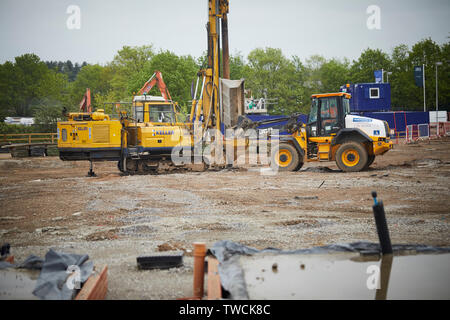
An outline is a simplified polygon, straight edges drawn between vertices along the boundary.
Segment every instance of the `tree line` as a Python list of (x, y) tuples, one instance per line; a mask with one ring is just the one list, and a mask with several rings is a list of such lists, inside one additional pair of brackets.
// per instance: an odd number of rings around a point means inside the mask
[(71, 82), (75, 80), (77, 76), (81, 69), (87, 65), (87, 62), (83, 62), (82, 64), (77, 63), (73, 64), (72, 61), (68, 60), (66, 62), (58, 61), (46, 61), (45, 63), (49, 69), (53, 69), (59, 73), (66, 74), (69, 82)]
[[(69, 111), (76, 111), (87, 87), (91, 89), (93, 107), (106, 109), (106, 113), (113, 113), (112, 104), (104, 103), (120, 101), (131, 101), (132, 94), (138, 91), (155, 70), (160, 70), (174, 100), (178, 102), (184, 111), (188, 112), (191, 84), (198, 70), (205, 65), (206, 53), (197, 58), (187, 55), (177, 55), (173, 52), (161, 50), (156, 51), (153, 45), (135, 47), (125, 46), (117, 52), (113, 60), (105, 65), (54, 61), (41, 61), (36, 54), (24, 54), (0, 65), (0, 132), (13, 130), (2, 123), (5, 116), (34, 116), (38, 125), (36, 131), (55, 131), (56, 123), (61, 117), (63, 108)], [(415, 85), (413, 71), (414, 66), (425, 64), (427, 108), (435, 111), (435, 63), (439, 61), (443, 63), (438, 69), (439, 91), (439, 110), (450, 110), (450, 42), (439, 45), (430, 38), (418, 42), (410, 48), (406, 45), (398, 45), (389, 53), (376, 49), (368, 48), (355, 60), (332, 58), (328, 59), (320, 55), (314, 55), (302, 61), (298, 56), (286, 57), (280, 48), (256, 48), (245, 57), (239, 53), (230, 56), (230, 75), (232, 79), (245, 79), (245, 87), (250, 89), (254, 97), (278, 98), (278, 103), (270, 107), (269, 112), (273, 114), (288, 114), (296, 112), (308, 113), (311, 93), (337, 92), (342, 84), (374, 82), (374, 71), (381, 69), (390, 72), (389, 81), (391, 85), (393, 110), (423, 110), (423, 90)], [(155, 87), (150, 94), (160, 95)]]

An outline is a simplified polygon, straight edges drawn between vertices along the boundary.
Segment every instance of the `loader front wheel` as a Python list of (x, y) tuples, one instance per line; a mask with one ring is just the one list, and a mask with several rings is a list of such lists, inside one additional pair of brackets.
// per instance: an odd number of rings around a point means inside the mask
[(342, 171), (347, 172), (355, 172), (363, 170), (366, 166), (369, 160), (367, 151), (364, 146), (359, 143), (353, 142), (348, 142), (341, 145), (337, 151), (336, 156), (336, 161), (337, 165)]
[(374, 161), (375, 159), (375, 155), (369, 155), (368, 157), (368, 161), (365, 167), (366, 169), (370, 167)]
[(279, 171), (294, 171), (300, 169), (303, 163), (295, 147), (290, 144), (286, 143), (281, 143), (277, 149), (272, 153), (272, 163), (277, 166)]

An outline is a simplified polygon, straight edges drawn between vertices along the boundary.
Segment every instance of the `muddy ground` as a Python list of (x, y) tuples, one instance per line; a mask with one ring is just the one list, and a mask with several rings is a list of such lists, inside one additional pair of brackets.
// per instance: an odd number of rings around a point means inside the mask
[[(87, 253), (96, 265), (109, 265), (107, 299), (174, 299), (192, 296), (192, 242), (203, 241), (209, 246), (219, 240), (231, 240), (261, 249), (267, 247), (293, 249), (363, 240), (378, 242), (373, 218), (371, 193), (374, 189), (384, 202), (393, 243), (416, 243), (440, 246), (450, 246), (450, 138), (407, 145), (396, 145), (394, 150), (377, 159), (369, 170), (356, 173), (341, 173), (334, 163), (305, 164), (301, 171), (264, 175), (255, 167), (230, 170), (139, 176), (120, 176), (115, 163), (95, 164), (96, 178), (85, 177), (90, 165), (86, 162), (63, 162), (55, 157), (42, 158), (8, 159), (8, 155), (0, 155), (0, 243), (10, 242), (17, 263), (23, 261), (28, 255), (33, 254), (43, 257), (50, 248), (68, 252)], [(185, 253), (184, 267), (167, 270), (139, 271), (136, 265), (136, 256), (182, 249)]]

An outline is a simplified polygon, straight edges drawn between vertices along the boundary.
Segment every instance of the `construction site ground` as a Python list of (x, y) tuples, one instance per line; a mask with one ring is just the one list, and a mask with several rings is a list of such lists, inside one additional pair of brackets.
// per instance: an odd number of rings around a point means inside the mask
[[(440, 246), (450, 246), (450, 137), (404, 145), (397, 145), (385, 155), (377, 158), (369, 170), (355, 173), (342, 173), (333, 162), (308, 163), (298, 172), (284, 172), (273, 175), (261, 174), (257, 166), (204, 172), (179, 172), (170, 174), (125, 176), (120, 174), (114, 162), (96, 163), (94, 167), (97, 177), (87, 177), (89, 162), (63, 162), (56, 157), (12, 159), (8, 154), (0, 154), (0, 243), (9, 242), (17, 263), (32, 254), (43, 257), (50, 248), (62, 251), (89, 255), (96, 265), (108, 265), (108, 299), (178, 299), (192, 296), (193, 269), (192, 244), (198, 241), (206, 242), (208, 247), (220, 240), (230, 240), (260, 249), (272, 247), (288, 250), (337, 243), (364, 241), (378, 242), (373, 216), (371, 192), (375, 190), (384, 202), (392, 243), (413, 243)], [(185, 251), (183, 267), (166, 270), (137, 270), (136, 256), (167, 253), (178, 250)]]

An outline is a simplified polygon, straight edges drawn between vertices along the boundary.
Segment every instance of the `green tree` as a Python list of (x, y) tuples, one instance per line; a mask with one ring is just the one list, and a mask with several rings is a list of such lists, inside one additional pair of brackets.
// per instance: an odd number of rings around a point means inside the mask
[(0, 134), (11, 134), (28, 133), (39, 132), (39, 129), (36, 128), (36, 126), (29, 126), (13, 124), (8, 124), (4, 122), (0, 122)]
[(441, 46), (441, 55), (440, 60), (443, 64), (438, 67), (438, 86), (439, 92), (438, 90), (439, 100), (439, 110), (444, 110), (450, 111), (450, 41)]
[[(116, 98), (116, 96), (112, 89), (108, 91), (103, 93), (98, 93), (98, 92), (93, 94), (94, 97), (96, 102), (96, 106), (98, 106), (98, 108), (104, 109), (104, 112), (114, 117), (118, 115), (118, 110), (116, 110), (115, 106), (115, 102), (120, 102)], [(123, 102), (131, 102), (131, 95), (128, 99), (124, 99), (119, 100)], [(127, 107), (126, 111), (131, 111), (131, 108)]]
[(0, 113), (3, 117), (7, 115), (14, 116), (31, 116), (33, 112), (32, 107), (39, 99), (47, 97), (56, 100), (61, 101), (67, 91), (67, 78), (63, 75), (48, 69), (47, 65), (35, 54), (26, 54), (15, 58), (15, 63), (7, 62), (0, 67)]
[(229, 63), (230, 71), (230, 79), (236, 79), (234, 80), (240, 79), (244, 77), (245, 67), (245, 62), (244, 58), (241, 53), (239, 53), (235, 55), (230, 55)]
[(86, 88), (89, 88), (91, 92), (91, 101), (93, 108), (102, 108), (103, 106), (99, 104), (96, 98), (96, 94), (106, 94), (111, 88), (111, 84), (110, 86), (112, 76), (111, 67), (105, 67), (95, 64), (97, 65), (88, 65), (84, 66), (78, 74), (76, 80), (72, 83), (71, 90), (71, 101), (72, 103), (69, 110), (76, 111), (79, 103), (82, 99), (86, 91)]
[(350, 73), (350, 62), (346, 59), (340, 60), (335, 58), (328, 60), (324, 57), (320, 55), (314, 55), (306, 59), (304, 66), (300, 61), (298, 57), (294, 57), (294, 63), (298, 64), (298, 73), (301, 77), (305, 92), (304, 99), (303, 97), (304, 112), (309, 111), (310, 100), (310, 96), (315, 93), (338, 92), (341, 86), (350, 82), (351, 78)]
[(125, 46), (120, 50), (118, 51), (113, 60), (108, 66), (111, 67), (112, 77), (110, 84), (116, 99), (123, 99), (130, 95), (129, 88), (129, 83), (131, 79), (141, 72), (146, 64), (151, 60), (154, 55), (153, 45), (149, 46), (145, 46), (135, 47)]
[(322, 77), (321, 70), (322, 66), (326, 63), (326, 58), (320, 55), (312, 55), (305, 61), (305, 65), (304, 69), (305, 75), (305, 81), (304, 85), (311, 90), (316, 93), (322, 91)]
[(395, 47), (392, 52), (391, 57), (392, 65), (389, 71), (393, 73), (389, 76), (389, 80), (391, 88), (391, 102), (392, 110), (414, 110), (417, 106), (421, 89), (415, 85), (413, 75), (413, 66), (410, 61), (409, 54), (410, 54), (409, 47), (406, 45), (402, 44)]
[(38, 128), (40, 132), (56, 132), (57, 122), (61, 120), (63, 116), (62, 114), (63, 110), (63, 104), (59, 101), (52, 100), (48, 98), (42, 99), (36, 104), (34, 114), (35, 120), (35, 124), (36, 128)]
[(324, 91), (322, 91), (323, 83), (322, 74), (321, 70), (323, 66), (327, 61), (323, 56), (317, 55), (313, 55), (305, 60), (304, 66), (299, 59), (295, 57), (300, 64), (297, 68), (299, 69), (302, 76), (302, 84), (304, 88), (305, 94), (302, 99), (302, 103), (304, 107), (303, 112), (307, 113), (309, 109), (310, 101), (310, 96), (315, 93), (320, 93)]
[[(130, 80), (128, 83), (128, 93), (131, 94), (135, 92), (137, 93), (144, 84), (153, 74), (157, 70), (161, 71), (164, 81), (167, 86), (173, 100), (177, 102), (182, 106), (186, 106), (191, 97), (190, 91), (192, 80), (195, 79), (198, 71), (198, 66), (194, 58), (190, 56), (179, 56), (169, 51), (161, 51), (145, 64), (142, 70), (131, 76)], [(156, 86), (148, 93), (152, 95), (161, 95)]]
[(48, 68), (53, 70), (59, 73), (61, 73), (65, 74), (70, 82), (72, 82), (75, 80), (78, 73), (84, 65), (88, 64), (85, 61), (81, 66), (78, 62), (73, 65), (70, 60), (69, 60), (65, 62), (57, 61), (47, 61), (45, 62)]
[[(409, 62), (411, 66), (416, 66), (425, 64), (425, 75), (426, 103), (427, 111), (431, 110), (435, 110), (435, 92), (436, 88), (435, 83), (435, 63), (441, 60), (442, 55), (441, 53), (441, 49), (430, 37), (417, 43), (413, 46), (409, 55)], [(423, 88), (417, 88), (414, 97), (416, 100), (415, 107), (419, 110), (423, 110)], [(412, 71), (410, 75), (413, 81), (414, 80)]]
[(14, 97), (13, 93), (15, 92), (15, 83), (14, 78), (15, 68), (13, 63), (8, 61), (1, 65), (0, 66), (0, 122), (3, 122), (6, 116), (12, 116), (16, 114), (13, 108), (14, 102)]
[(350, 81), (350, 62), (346, 59), (341, 60), (333, 58), (329, 60), (319, 55), (315, 55), (306, 60), (306, 65), (303, 70), (305, 77), (305, 86), (312, 89), (312, 93), (325, 92), (335, 92), (339, 91), (340, 86)]
[(269, 109), (270, 113), (274, 114), (300, 112), (301, 100), (304, 95), (304, 91), (299, 80), (296, 68), (293, 62), (286, 58), (282, 53), (281, 49), (269, 48), (263, 49), (259, 48), (250, 52), (247, 58), (248, 63), (245, 67), (244, 72), (247, 88), (251, 89), (255, 97), (263, 97), (266, 93), (268, 98), (278, 98), (278, 104)]
[(354, 61), (350, 71), (352, 77), (353, 83), (369, 83), (374, 82), (374, 71), (383, 69), (386, 71), (391, 69), (391, 61), (389, 55), (385, 53), (379, 49), (371, 49), (369, 48), (362, 52), (362, 53), (358, 60)]
[(351, 81), (350, 73), (349, 60), (345, 59), (341, 61), (337, 59), (331, 59), (322, 65), (320, 70), (320, 74), (322, 81), (322, 92), (338, 92), (341, 86)]

